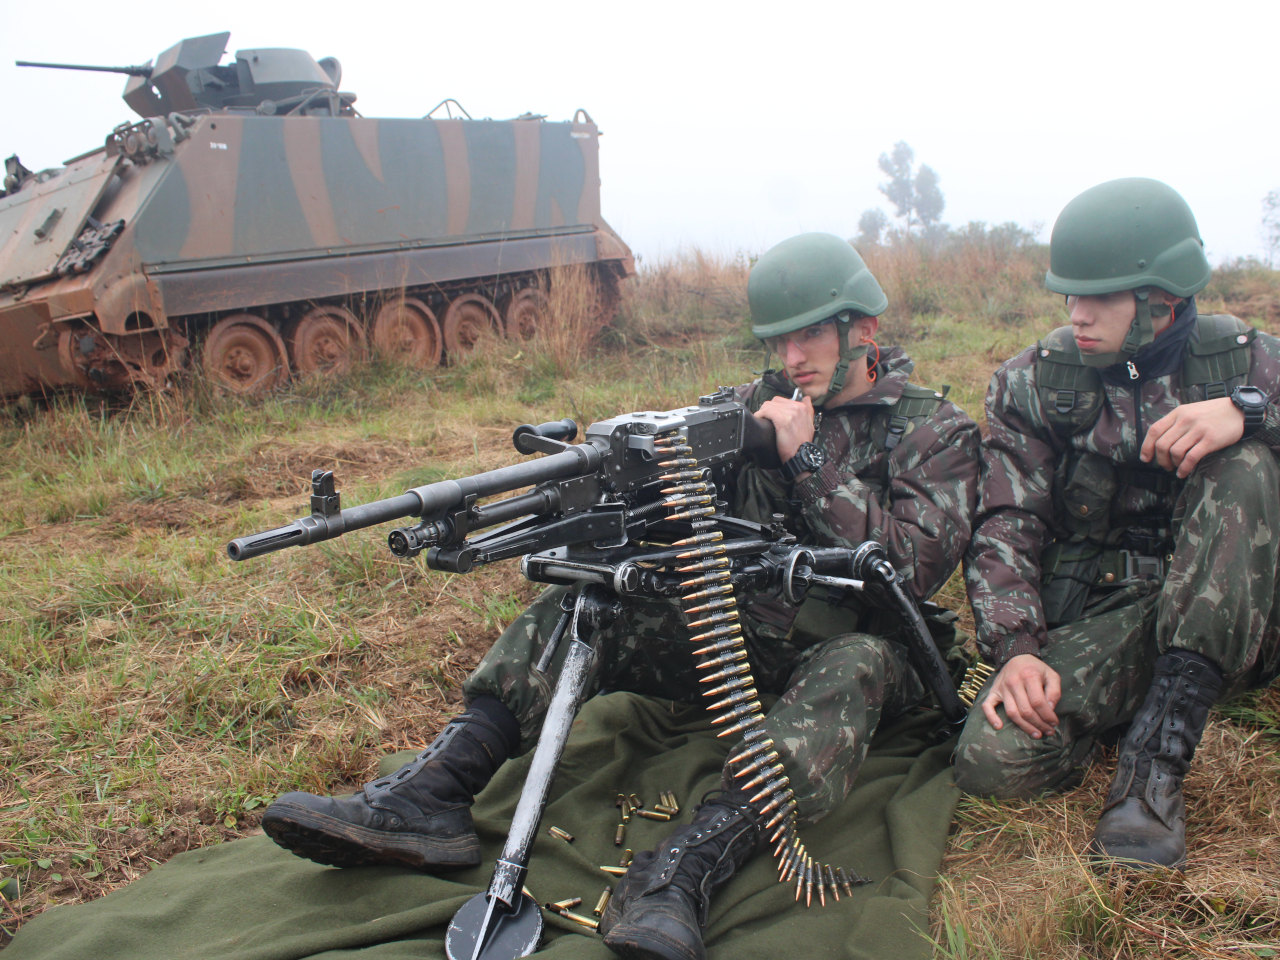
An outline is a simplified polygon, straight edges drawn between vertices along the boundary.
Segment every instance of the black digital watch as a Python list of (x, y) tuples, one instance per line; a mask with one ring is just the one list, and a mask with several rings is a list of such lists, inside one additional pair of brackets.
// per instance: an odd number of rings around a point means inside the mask
[(1243, 437), (1248, 438), (1258, 431), (1263, 425), (1268, 399), (1267, 395), (1259, 388), (1247, 385), (1243, 385), (1235, 388), (1230, 395), (1231, 402), (1244, 414), (1244, 428)]
[(799, 447), (796, 454), (780, 467), (781, 472), (786, 480), (793, 481), (800, 475), (807, 472), (817, 472), (826, 463), (826, 457), (821, 448), (812, 442), (804, 442)]

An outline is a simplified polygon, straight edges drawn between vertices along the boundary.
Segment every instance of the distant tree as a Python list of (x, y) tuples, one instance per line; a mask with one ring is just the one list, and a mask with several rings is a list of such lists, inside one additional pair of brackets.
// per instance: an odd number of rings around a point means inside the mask
[(878, 208), (872, 208), (863, 212), (858, 223), (858, 233), (853, 243), (857, 247), (874, 246), (880, 244), (885, 231), (888, 226), (888, 216)]
[(909, 231), (912, 225), (912, 219), (914, 194), (913, 175), (914, 152), (905, 141), (899, 141), (894, 147), (891, 154), (881, 153), (878, 164), (881, 171), (889, 177), (889, 181), (880, 185), (879, 190), (895, 207), (897, 217), (905, 219)]
[[(879, 185), (879, 190), (895, 208), (895, 216), (904, 220), (906, 233), (910, 234), (918, 227), (929, 233), (937, 233), (932, 228), (939, 224), (945, 204), (937, 173), (927, 165), (922, 165), (916, 171), (914, 152), (905, 141), (898, 141), (890, 152), (881, 154), (878, 161), (879, 169), (890, 179)], [(863, 215), (865, 219), (871, 211)]]
[(1262, 204), (1263, 215), (1262, 220), (1264, 242), (1267, 252), (1267, 265), (1274, 269), (1280, 256), (1280, 190), (1273, 190), (1264, 197)]
[(939, 222), (945, 205), (945, 200), (939, 186), (939, 179), (935, 171), (928, 165), (922, 165), (916, 175), (914, 183), (914, 210), (921, 224), (927, 228)]

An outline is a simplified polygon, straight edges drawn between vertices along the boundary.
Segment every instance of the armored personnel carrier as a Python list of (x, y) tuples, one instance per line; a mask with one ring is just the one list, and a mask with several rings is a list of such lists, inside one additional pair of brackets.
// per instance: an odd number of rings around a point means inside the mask
[(128, 75), (123, 99), (142, 119), (114, 127), (102, 146), (67, 161), (64, 167), (36, 172), (9, 156), (0, 197), (0, 395), (68, 388), (105, 391), (163, 386), (182, 370), (198, 367), (220, 389), (245, 395), (271, 390), (295, 375), (343, 369), (367, 349), (376, 348), (427, 366), (457, 355), (486, 335), (529, 336), (557, 319), (548, 315), (545, 291), (558, 272), (577, 270), (601, 310), (608, 309), (619, 279), (633, 272), (632, 253), (600, 216), (598, 129), (583, 110), (567, 123), (530, 115), (502, 121), (462, 118), (370, 119), (357, 114), (354, 94), (340, 91), (341, 65), (294, 49), (248, 49), (221, 66), (229, 32), (183, 40), (142, 66), (104, 67), (19, 62), (23, 65), (111, 71)]

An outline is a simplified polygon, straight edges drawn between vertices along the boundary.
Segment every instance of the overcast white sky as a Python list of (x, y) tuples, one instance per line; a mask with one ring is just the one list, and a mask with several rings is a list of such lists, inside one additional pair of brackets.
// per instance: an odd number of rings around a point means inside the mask
[(1196, 213), (1211, 259), (1263, 254), (1260, 205), (1266, 192), (1280, 189), (1280, 6), (1270, 0), (1011, 2), (696, 2), (432, 2), (304, 3), (63, 0), (46, 6), (7, 0), (0, 35), (0, 158), (16, 152), (30, 168), (48, 167), (101, 142), (112, 126), (134, 116), (120, 99), (124, 76), (15, 69), (14, 59), (140, 64), (184, 37), (231, 30), (229, 48), (296, 47), (343, 62), (343, 84), (366, 117), (419, 116), (450, 95), (477, 117), (507, 118), (528, 110), (561, 120), (586, 107), (600, 128), (605, 217), (642, 257), (655, 259), (692, 245), (720, 253), (756, 253), (797, 232), (820, 229), (852, 237), (863, 209), (888, 205), (877, 191), (877, 157), (903, 139), (940, 175), (947, 223), (1013, 221), (1046, 235), (1061, 207), (1079, 191), (1114, 176), (1156, 176), (1182, 192)]

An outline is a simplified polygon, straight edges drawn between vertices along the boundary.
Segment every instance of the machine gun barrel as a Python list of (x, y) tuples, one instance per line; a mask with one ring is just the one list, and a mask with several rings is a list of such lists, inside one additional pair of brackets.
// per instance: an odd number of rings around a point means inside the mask
[(110, 66), (22, 61), (15, 61), (15, 66), (99, 72), (106, 72), (139, 77), (150, 78), (154, 68), (145, 65), (123, 66)]
[[(590, 474), (597, 469), (604, 455), (595, 444), (585, 443), (567, 447), (560, 452), (455, 480), (444, 480), (414, 488), (401, 495), (340, 510), (331, 473), (317, 471), (313, 474), (312, 514), (282, 527), (233, 539), (226, 548), (230, 559), (240, 561), (293, 546), (302, 546), (334, 538), (348, 532), (407, 517), (441, 518), (473, 499), (508, 492), (545, 481)], [(530, 512), (536, 512), (535, 499), (529, 499)]]

